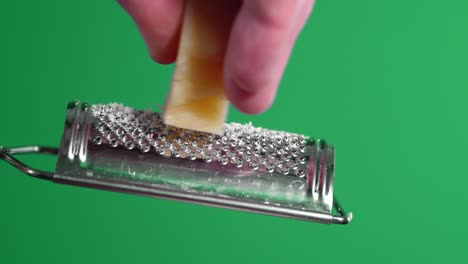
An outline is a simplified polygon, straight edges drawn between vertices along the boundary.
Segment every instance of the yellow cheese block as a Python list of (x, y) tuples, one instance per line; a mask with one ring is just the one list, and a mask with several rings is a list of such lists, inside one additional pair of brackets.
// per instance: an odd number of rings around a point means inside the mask
[(238, 1), (228, 0), (190, 0), (186, 3), (176, 64), (170, 91), (166, 101), (164, 112), (164, 120), (167, 125), (211, 133), (220, 134), (227, 115), (228, 102), (224, 94), (223, 73), (223, 61), (231, 26), (237, 10)]

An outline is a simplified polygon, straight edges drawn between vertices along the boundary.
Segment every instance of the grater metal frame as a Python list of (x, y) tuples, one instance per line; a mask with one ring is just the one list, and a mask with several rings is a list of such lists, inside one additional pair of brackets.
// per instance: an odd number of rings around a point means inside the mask
[[(289, 175), (281, 175), (262, 172), (255, 172), (243, 169), (243, 176), (239, 178), (239, 169), (233, 168), (213, 168), (214, 164), (205, 162), (163, 157), (122, 148), (109, 148), (105, 146), (96, 146), (90, 143), (94, 136), (93, 119), (90, 114), (88, 104), (75, 102), (68, 105), (64, 132), (60, 148), (32, 146), (13, 148), (6, 148), (0, 147), (0, 157), (24, 173), (34, 177), (60, 183), (155, 197), (257, 213), (315, 222), (333, 224), (348, 224), (352, 219), (352, 213), (347, 214), (333, 195), (333, 179), (334, 169), (327, 174), (330, 191), (318, 193), (315, 188), (300, 197), (301, 203), (277, 203), (243, 195), (239, 196), (228, 194), (224, 191), (200, 191), (183, 185), (184, 180), (206, 183), (214, 180), (218, 186), (227, 187), (221, 180), (229, 182), (228, 186), (248, 190), (257, 179), (268, 182), (278, 181), (280, 188), (290, 187), (295, 181), (307, 182), (310, 178), (294, 179)], [(114, 167), (120, 164), (127, 164), (130, 172), (130, 164), (133, 171), (148, 175), (145, 170), (155, 168), (157, 172), (149, 176), (165, 174), (177, 175), (176, 181), (182, 184), (182, 188), (175, 188), (167, 184), (155, 183), (153, 178), (149, 180), (136, 177), (115, 177), (115, 172), (95, 170), (100, 165)], [(32, 168), (14, 157), (17, 155), (29, 153), (59, 155), (55, 172), (49, 172)], [(267, 193), (274, 198), (274, 193), (268, 188), (262, 187), (253, 190)], [(333, 156), (331, 168), (334, 168), (334, 150), (329, 154)], [(237, 179), (239, 184), (233, 183), (232, 179)], [(292, 190), (298, 193), (300, 188)], [(330, 196), (325, 199), (324, 194)], [(334, 215), (332, 208), (336, 211)]]

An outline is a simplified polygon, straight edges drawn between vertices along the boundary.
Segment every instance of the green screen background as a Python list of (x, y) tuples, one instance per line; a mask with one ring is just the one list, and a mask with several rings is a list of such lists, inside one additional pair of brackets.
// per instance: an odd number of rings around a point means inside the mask
[[(468, 181), (466, 154), (468, 129), (467, 103), (468, 93), (468, 1), (404, 0), (381, 1), (369, 0), (319, 0), (312, 16), (299, 39), (282, 82), (277, 99), (270, 111), (257, 116), (248, 116), (231, 109), (228, 121), (245, 122), (250, 121), (259, 126), (302, 133), (327, 140), (335, 145), (337, 152), (335, 191), (345, 208), (354, 212), (355, 220), (348, 226), (324, 225), (150, 198), (55, 184), (28, 177), (0, 161), (0, 263), (185, 263), (192, 262), (215, 263), (384, 263), (415, 262), (419, 263), (467, 261), (466, 188)], [(0, 144), (8, 147), (35, 144), (57, 146), (62, 132), (66, 102), (75, 99), (96, 103), (119, 102), (139, 108), (154, 107), (163, 103), (171, 79), (172, 66), (160, 66), (150, 60), (143, 43), (131, 20), (114, 1), (28, 1), (2, 2), (0, 21)], [(26, 156), (22, 160), (39, 167), (53, 170), (54, 158)]]

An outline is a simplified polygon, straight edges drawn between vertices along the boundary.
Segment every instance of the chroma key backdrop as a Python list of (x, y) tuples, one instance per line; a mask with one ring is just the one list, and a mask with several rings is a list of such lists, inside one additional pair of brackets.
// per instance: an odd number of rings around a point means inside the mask
[[(251, 122), (256, 126), (299, 133), (325, 139), (336, 147), (335, 191), (343, 206), (355, 214), (350, 225), (327, 225), (112, 192), (57, 184), (28, 177), (0, 160), (0, 263), (285, 263), (467, 263), (466, 238), (468, 234), (466, 205), (468, 129), (468, 2), (463, 0), (370, 1), (318, 0), (313, 12), (297, 42), (272, 108), (263, 114), (250, 116), (230, 108), (228, 122)], [(4, 1), (1, 6), (0, 27), (0, 145), (7, 147), (34, 145), (58, 146), (63, 129), (67, 102), (75, 99), (92, 103), (121, 103), (140, 109), (157, 109), (164, 104), (174, 65), (160, 66), (151, 60), (138, 31), (129, 17), (115, 1), (41, 1)], [(18, 158), (31, 165), (52, 171), (56, 165), (54, 156), (25, 155)]]

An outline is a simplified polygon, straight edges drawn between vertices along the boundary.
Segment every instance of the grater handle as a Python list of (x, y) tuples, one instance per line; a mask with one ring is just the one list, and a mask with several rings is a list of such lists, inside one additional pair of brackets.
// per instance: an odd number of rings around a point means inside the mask
[(48, 180), (53, 180), (53, 173), (32, 168), (18, 160), (12, 155), (19, 154), (29, 154), (36, 153), (45, 154), (49, 154), (58, 155), (58, 148), (47, 147), (41, 146), (32, 146), (13, 148), (4, 148), (0, 145), (0, 159), (4, 160), (12, 165), (22, 172), (33, 177)]

